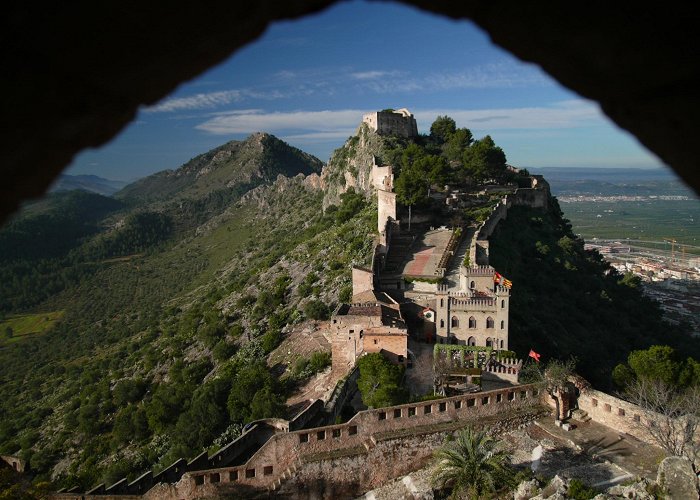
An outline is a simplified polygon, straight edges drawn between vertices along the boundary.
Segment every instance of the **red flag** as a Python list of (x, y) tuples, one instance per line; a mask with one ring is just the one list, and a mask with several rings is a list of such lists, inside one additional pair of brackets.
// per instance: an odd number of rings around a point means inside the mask
[(494, 277), (494, 283), (496, 283), (501, 284), (504, 277), (497, 272), (495, 272)]
[(528, 356), (534, 359), (535, 359), (535, 361), (539, 363), (540, 361), (540, 354), (536, 353), (535, 351), (531, 349)]

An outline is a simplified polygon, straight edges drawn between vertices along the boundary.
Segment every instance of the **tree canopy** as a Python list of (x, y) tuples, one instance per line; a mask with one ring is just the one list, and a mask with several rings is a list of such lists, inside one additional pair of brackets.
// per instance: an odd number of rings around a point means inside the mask
[(440, 144), (446, 142), (451, 135), (456, 131), (456, 125), (455, 120), (448, 116), (438, 116), (431, 125), (430, 130), (430, 137), (436, 142)]
[(483, 138), (474, 142), (470, 147), (465, 150), (462, 157), (464, 175), (471, 177), (475, 180), (480, 182), (492, 179), (495, 180), (501, 180), (506, 172), (506, 156), (502, 149), (496, 145), (491, 137), (488, 135)]
[(358, 382), (358, 387), (361, 393), (363, 402), (366, 406), (376, 408), (400, 404), (407, 400), (407, 390), (400, 385), (403, 375), (403, 367), (391, 364), (381, 353), (370, 353), (359, 359), (357, 363), (360, 371)]
[(700, 363), (690, 357), (683, 359), (672, 347), (664, 345), (654, 345), (645, 350), (635, 350), (630, 353), (626, 363), (618, 364), (613, 371), (613, 380), (618, 387), (625, 388), (637, 380), (660, 381), (667, 385), (681, 388), (698, 385), (700, 381)]

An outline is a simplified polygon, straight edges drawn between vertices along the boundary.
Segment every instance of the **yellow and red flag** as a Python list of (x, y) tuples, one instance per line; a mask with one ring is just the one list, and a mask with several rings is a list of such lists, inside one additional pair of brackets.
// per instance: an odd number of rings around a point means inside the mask
[(503, 276), (497, 272), (495, 272), (494, 275), (494, 283), (495, 283), (510, 289), (513, 285), (512, 281), (507, 279)]

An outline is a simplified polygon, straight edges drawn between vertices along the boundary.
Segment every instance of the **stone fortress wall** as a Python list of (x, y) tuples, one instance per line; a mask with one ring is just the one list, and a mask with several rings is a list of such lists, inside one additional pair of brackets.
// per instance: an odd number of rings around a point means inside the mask
[(409, 112), (406, 108), (402, 108), (394, 111), (381, 111), (370, 113), (363, 115), (363, 123), (366, 123), (369, 127), (380, 135), (394, 135), (409, 138), (418, 136), (417, 123), (413, 114)]
[(471, 265), (489, 265), (489, 243), (488, 239), (492, 234), (500, 221), (506, 219), (508, 210), (513, 206), (525, 206), (545, 209), (549, 206), (550, 190), (549, 185), (543, 177), (538, 175), (531, 175), (530, 180), (530, 187), (524, 188), (517, 188), (513, 193), (505, 195), (501, 201), (495, 206), (489, 216), (474, 234), (470, 245), (469, 256)]
[[(347, 423), (275, 434), (244, 465), (187, 472), (177, 484), (163, 484), (157, 486), (142, 497), (148, 499), (193, 498), (255, 490), (276, 490), (305, 464), (332, 459), (336, 457), (365, 454), (388, 434), (397, 432), (397, 436), (429, 426), (496, 415), (504, 412), (508, 406), (540, 401), (541, 393), (534, 386), (521, 386), (512, 388), (359, 412)], [(405, 465), (407, 473), (413, 465), (407, 460)], [(358, 484), (362, 490), (366, 487)]]

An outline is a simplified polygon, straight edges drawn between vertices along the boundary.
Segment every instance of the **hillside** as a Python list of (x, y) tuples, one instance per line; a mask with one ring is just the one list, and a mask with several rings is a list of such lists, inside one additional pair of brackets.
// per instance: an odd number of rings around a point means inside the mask
[(106, 196), (110, 196), (125, 187), (128, 183), (123, 181), (118, 181), (107, 179), (94, 175), (74, 175), (62, 174), (49, 190), (53, 192), (80, 190), (100, 194)]
[(576, 357), (578, 361), (577, 370), (598, 388), (605, 390), (612, 388), (610, 374), (615, 365), (625, 361), (630, 350), (645, 349), (654, 344), (668, 344), (689, 356), (700, 357), (700, 350), (688, 331), (664, 322), (659, 305), (643, 295), (637, 280), (630, 276), (622, 276), (595, 251), (584, 251), (583, 241), (575, 236), (568, 220), (564, 219), (556, 200), (552, 198), (550, 210), (546, 211), (517, 206), (509, 211), (507, 219), (501, 222), (490, 242), (491, 263), (514, 283), (511, 301), (511, 320), (510, 345), (516, 352), (527, 353), (532, 348), (546, 359)]
[(115, 195), (117, 199), (147, 201), (172, 200), (176, 198), (198, 198), (214, 192), (239, 186), (245, 186), (246, 190), (266, 182), (274, 181), (278, 175), (293, 176), (301, 173), (305, 175), (320, 171), (322, 162), (314, 157), (288, 145), (271, 135), (264, 133), (255, 133), (243, 141), (231, 141), (191, 160), (176, 170), (168, 170), (151, 175), (127, 186)]
[[(319, 177), (320, 161), (265, 133), (230, 142), (199, 156), (175, 170), (158, 173), (124, 188), (115, 199), (81, 192), (60, 193), (33, 206), (0, 231), (0, 255), (4, 256), (0, 300), (2, 325), (36, 321), (42, 329), (0, 342), (0, 453), (21, 455), (42, 480), (51, 480), (56, 487), (88, 489), (101, 482), (112, 483), (126, 475), (130, 480), (151, 467), (158, 471), (179, 458), (217, 450), (239, 435), (245, 423), (263, 417), (288, 416), (284, 401), (311, 376), (311, 359), (291, 360), (268, 357), (304, 321), (327, 319), (333, 308), (351, 298), (351, 266), (371, 266), (378, 208), (371, 195), (370, 174), (373, 163), (395, 165), (397, 196), (415, 203), (416, 211), (443, 217), (446, 204), (427, 197), (428, 189), (456, 181), (478, 192), (486, 182), (518, 180), (521, 173), (508, 169), (503, 152), (489, 137), (474, 142), (468, 129), (456, 129), (444, 116), (434, 134), (410, 139), (377, 135), (364, 125), (332, 157)], [(510, 343), (520, 355), (532, 347), (554, 357), (579, 356), (583, 373), (602, 385), (613, 364), (623, 359), (631, 348), (666, 339), (680, 347), (682, 340), (667, 332), (654, 305), (642, 300), (633, 283), (614, 275), (597, 254), (585, 253), (553, 201), (550, 212), (514, 212), (499, 225), (492, 246), (492, 264), (514, 282)], [(474, 203), (453, 217), (467, 223), (484, 218), (481, 195), (474, 194)], [(317, 355), (314, 370), (323, 368), (327, 356)], [(51, 237), (39, 246), (34, 242), (42, 231)]]
[[(190, 171), (182, 175), (192, 182), (178, 184), (179, 193), (190, 198), (145, 203), (129, 197), (127, 203), (82, 192), (60, 193), (30, 208), (0, 232), (6, 277), (0, 290), (7, 325), (18, 331), (11, 342), (0, 341), (0, 451), (23, 456), (41, 479), (51, 479), (58, 485), (86, 488), (155, 466), (161, 468), (179, 457), (196, 455), (204, 447), (217, 447), (239, 434), (243, 424), (253, 417), (284, 412), (283, 400), (296, 381), (280, 381), (265, 368), (265, 357), (281, 340), (292, 325), (305, 319), (305, 310), (324, 315), (349, 289), (351, 264), (369, 265), (375, 211), (365, 203), (353, 205), (343, 221), (321, 210), (323, 195), (302, 174), (315, 170), (318, 161), (300, 154), (269, 135), (258, 135), (242, 143), (274, 146), (248, 158), (249, 164), (263, 165), (267, 176), (253, 181), (259, 186), (252, 190), (237, 185), (198, 195), (201, 179)], [(30, 338), (16, 327), (20, 310), (41, 317), (61, 318)], [(56, 240), (32, 247), (33, 253), (22, 254), (21, 248), (30, 246), (41, 228), (53, 228)], [(308, 163), (286, 163), (289, 158), (308, 159)], [(79, 220), (78, 231), (61, 232)], [(279, 171), (287, 171), (293, 177), (277, 176)], [(217, 156), (213, 151), (199, 158)]]

